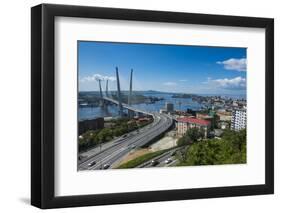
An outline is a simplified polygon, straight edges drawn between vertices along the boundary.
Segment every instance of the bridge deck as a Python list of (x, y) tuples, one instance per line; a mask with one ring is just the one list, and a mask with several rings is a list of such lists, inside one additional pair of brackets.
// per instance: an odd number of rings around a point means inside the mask
[[(129, 110), (141, 113), (150, 115), (154, 116), (154, 114), (140, 109), (136, 108), (124, 103), (122, 103), (122, 107)], [(103, 97), (104, 100), (111, 102), (117, 105), (120, 103), (118, 101), (108, 97)]]

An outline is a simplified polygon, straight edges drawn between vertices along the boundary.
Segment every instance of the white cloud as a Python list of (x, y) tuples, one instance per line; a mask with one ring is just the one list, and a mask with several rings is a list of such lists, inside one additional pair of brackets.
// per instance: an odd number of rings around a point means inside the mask
[(117, 79), (113, 76), (106, 76), (98, 74), (94, 74), (91, 76), (87, 76), (80, 79), (80, 82), (89, 82), (101, 80), (103, 81), (105, 80), (114, 81)]
[(224, 66), (224, 69), (228, 70), (245, 71), (246, 71), (247, 67), (247, 62), (246, 58), (237, 59), (233, 58), (223, 61), (219, 61), (216, 63)]
[(182, 79), (178, 81), (182, 82), (187, 82), (187, 80), (185, 79)]
[(176, 86), (178, 84), (175, 82), (164, 82), (163, 85), (168, 86)]
[(230, 79), (226, 78), (222, 79), (217, 79), (211, 80), (213, 79), (208, 79), (208, 82), (212, 85), (219, 88), (231, 90), (242, 90), (246, 89), (246, 79), (241, 77), (238, 77)]

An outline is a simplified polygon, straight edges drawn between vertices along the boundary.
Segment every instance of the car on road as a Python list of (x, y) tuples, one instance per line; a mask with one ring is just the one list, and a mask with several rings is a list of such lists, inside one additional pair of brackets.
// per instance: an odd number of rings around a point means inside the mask
[(88, 166), (89, 167), (94, 166), (96, 163), (96, 161), (93, 161), (89, 163)]
[(177, 152), (178, 151), (173, 151), (171, 154), (171, 156), (175, 156)]
[(122, 137), (123, 138), (125, 138), (129, 135), (126, 134), (125, 133)]
[(152, 166), (155, 166), (159, 164), (159, 161), (155, 160), (152, 160), (151, 163)]
[(129, 147), (132, 149), (136, 148), (136, 146), (137, 145), (133, 144)]
[(111, 166), (108, 164), (104, 164), (103, 167), (103, 169), (107, 169)]
[(165, 160), (165, 163), (168, 164), (172, 162), (172, 160), (173, 159), (169, 158)]

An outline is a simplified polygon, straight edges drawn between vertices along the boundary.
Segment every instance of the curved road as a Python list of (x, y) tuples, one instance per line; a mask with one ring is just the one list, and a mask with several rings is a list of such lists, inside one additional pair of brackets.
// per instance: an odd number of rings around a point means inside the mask
[[(173, 124), (173, 119), (167, 115), (158, 113), (152, 113), (154, 118), (154, 122), (142, 128), (138, 131), (131, 132), (133, 133), (128, 133), (128, 136), (122, 140), (121, 140), (109, 147), (105, 150), (101, 152), (91, 156), (86, 160), (82, 162), (78, 165), (78, 170), (95, 170), (103, 168), (104, 165), (108, 164), (110, 166), (107, 168), (111, 168), (115, 165), (120, 162), (123, 157), (128, 154), (131, 150), (142, 146), (146, 144), (161, 134), (167, 131)], [(97, 163), (94, 165), (89, 167), (88, 164), (94, 161)]]

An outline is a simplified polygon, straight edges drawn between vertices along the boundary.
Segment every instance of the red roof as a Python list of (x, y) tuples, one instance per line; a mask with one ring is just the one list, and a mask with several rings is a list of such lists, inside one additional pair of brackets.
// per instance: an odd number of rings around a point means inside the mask
[(201, 119), (186, 117), (182, 118), (178, 118), (177, 121), (180, 122), (187, 123), (191, 123), (201, 125), (206, 125), (204, 126), (210, 125), (210, 121), (205, 120)]

